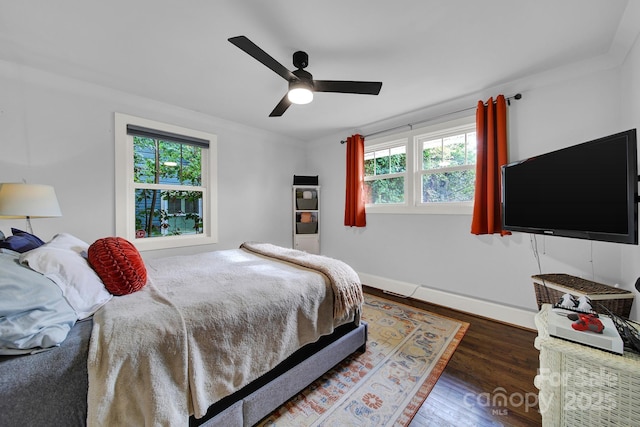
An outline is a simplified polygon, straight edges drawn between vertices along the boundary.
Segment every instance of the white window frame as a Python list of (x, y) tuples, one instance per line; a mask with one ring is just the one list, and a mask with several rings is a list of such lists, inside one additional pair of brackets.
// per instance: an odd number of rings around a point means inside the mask
[[(366, 204), (366, 212), (373, 214), (434, 214), (471, 215), (473, 211), (473, 201), (465, 202), (437, 203), (422, 203), (421, 184), (423, 172), (421, 146), (417, 140), (427, 138), (436, 138), (453, 133), (475, 129), (475, 115), (454, 120), (409, 130), (404, 132), (391, 134), (377, 138), (365, 139), (365, 153), (398, 145), (404, 139), (407, 143), (407, 172), (405, 176), (405, 204)], [(441, 170), (448, 171), (449, 168)]]
[[(114, 118), (115, 164), (115, 187), (116, 191), (115, 204), (116, 235), (125, 238), (134, 244), (139, 251), (164, 249), (218, 243), (217, 208), (217, 135), (115, 112)], [(203, 155), (201, 161), (202, 168), (203, 214), (203, 233), (136, 239), (135, 214), (134, 157), (133, 136), (127, 134), (127, 125), (134, 125), (146, 128), (205, 140), (209, 141), (209, 147), (202, 151)]]

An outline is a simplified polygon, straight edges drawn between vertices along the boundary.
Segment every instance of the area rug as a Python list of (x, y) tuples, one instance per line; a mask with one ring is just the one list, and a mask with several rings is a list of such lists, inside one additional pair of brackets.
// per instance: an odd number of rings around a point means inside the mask
[(368, 339), (366, 352), (352, 355), (260, 422), (258, 426), (404, 426), (408, 425), (432, 389), (470, 324), (434, 314), (402, 304), (366, 294), (362, 318), (368, 325)]

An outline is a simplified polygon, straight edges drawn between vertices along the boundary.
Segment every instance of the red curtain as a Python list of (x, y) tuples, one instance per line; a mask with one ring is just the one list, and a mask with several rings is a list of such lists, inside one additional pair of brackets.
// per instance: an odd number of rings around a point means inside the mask
[(511, 233), (502, 229), (501, 196), (501, 166), (507, 164), (507, 138), (506, 115), (506, 103), (504, 95), (499, 95), (495, 101), (491, 97), (486, 103), (478, 101), (476, 116), (477, 148), (476, 178), (474, 207), (472, 220), (471, 233), (478, 235), (499, 233), (501, 235), (506, 235)]
[(366, 219), (364, 195), (364, 136), (357, 134), (347, 137), (346, 174), (346, 188), (345, 207), (344, 226), (366, 227)]

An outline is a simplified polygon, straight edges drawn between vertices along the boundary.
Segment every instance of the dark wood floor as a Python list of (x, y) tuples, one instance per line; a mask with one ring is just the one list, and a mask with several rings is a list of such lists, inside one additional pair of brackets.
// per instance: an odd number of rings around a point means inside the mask
[(537, 332), (511, 326), (484, 318), (413, 299), (397, 297), (366, 286), (365, 292), (469, 323), (469, 328), (440, 378), (410, 425), (412, 427), (454, 426), (458, 427), (507, 426), (541, 426), (541, 419), (537, 403), (537, 390), (533, 384), (539, 363), (539, 352), (532, 346)]

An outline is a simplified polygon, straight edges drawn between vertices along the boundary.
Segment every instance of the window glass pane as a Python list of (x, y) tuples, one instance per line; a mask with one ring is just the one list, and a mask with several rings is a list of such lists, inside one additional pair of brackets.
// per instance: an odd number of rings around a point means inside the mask
[(446, 167), (466, 164), (466, 141), (465, 134), (457, 135), (443, 138), (443, 157), (439, 167)]
[(476, 164), (477, 154), (477, 148), (476, 131), (470, 132), (466, 134), (467, 142), (467, 164)]
[(384, 149), (366, 153), (364, 158), (365, 176), (374, 176), (383, 175), (391, 173), (402, 173), (406, 172), (406, 146), (402, 145), (388, 149)]
[(155, 140), (150, 138), (134, 137), (134, 182), (139, 183), (153, 183), (155, 175), (155, 167), (156, 147)]
[(379, 179), (372, 181), (365, 181), (365, 203), (370, 204), (379, 204), (404, 203), (405, 199), (404, 192), (404, 177), (395, 177), (393, 178)]
[(401, 146), (399, 147), (391, 148), (389, 153), (390, 157), (389, 162), (389, 173), (402, 173), (406, 171), (406, 146)]
[[(136, 238), (161, 237), (165, 236), (202, 233), (202, 201), (203, 195), (201, 191), (176, 191), (136, 189), (136, 198), (135, 214), (136, 226)], [(162, 209), (164, 200), (168, 209)]]
[(370, 153), (365, 153), (364, 160), (365, 177), (366, 176), (374, 176), (375, 174), (375, 156), (373, 152), (368, 152)]
[(423, 170), (433, 169), (441, 167), (441, 164), (443, 160), (442, 143), (442, 139), (434, 139), (436, 140), (424, 141), (423, 144), (422, 156), (423, 158)]
[(202, 182), (202, 165), (201, 161), (203, 148), (186, 144), (172, 144), (180, 146), (180, 159), (178, 172), (176, 171), (179, 183), (183, 185), (200, 186)]
[(472, 164), (476, 164), (476, 147), (475, 132), (469, 132), (460, 134), (447, 136), (442, 138), (434, 139), (422, 142), (422, 170), (427, 170)]
[(168, 202), (167, 211), (172, 214), (177, 213), (182, 213), (182, 200), (178, 198), (170, 197), (169, 196)]
[(389, 149), (379, 150), (375, 152), (375, 175), (379, 175), (388, 174), (390, 170), (389, 165)]
[(424, 174), (422, 177), (422, 203), (455, 202), (472, 201), (474, 196), (475, 174), (475, 169), (467, 169), (463, 170), (441, 173)]
[(184, 199), (184, 210), (183, 212), (188, 215), (188, 214), (199, 213), (200, 211), (200, 201), (201, 197), (197, 199)]
[(164, 141), (145, 137), (134, 136), (134, 181), (139, 183), (173, 184), (195, 186), (201, 185), (201, 162), (202, 148), (191, 145), (168, 141)]

